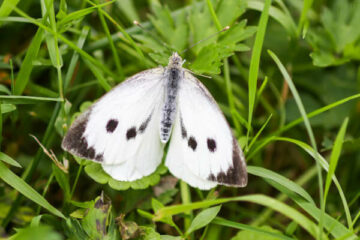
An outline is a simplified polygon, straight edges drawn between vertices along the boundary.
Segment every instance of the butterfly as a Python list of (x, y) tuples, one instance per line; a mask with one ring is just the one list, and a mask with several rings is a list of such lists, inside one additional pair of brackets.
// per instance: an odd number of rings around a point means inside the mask
[(184, 62), (176, 52), (169, 59), (168, 66), (154, 68), (135, 74), (114, 88), (98, 100), (76, 119), (69, 129), (62, 142), (62, 148), (74, 155), (100, 163), (105, 172), (115, 179), (121, 181), (134, 181), (154, 172), (162, 160), (165, 145), (169, 142), (168, 150), (165, 160), (165, 164), (171, 173), (194, 187), (205, 190), (210, 189), (219, 184), (236, 187), (247, 186), (247, 173), (244, 155), (225, 118), (216, 102), (204, 85), (186, 69), (182, 67)]

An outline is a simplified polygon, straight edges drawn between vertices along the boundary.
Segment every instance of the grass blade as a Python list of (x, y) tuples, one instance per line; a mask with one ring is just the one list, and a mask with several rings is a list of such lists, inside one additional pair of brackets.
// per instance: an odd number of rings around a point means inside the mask
[(12, 158), (6, 154), (2, 152), (0, 152), (0, 160), (9, 164), (16, 167), (22, 168), (22, 166), (16, 161)]
[(276, 239), (290, 240), (294, 240), (294, 238), (291, 238), (287, 236), (280, 234), (267, 231), (261, 228), (248, 225), (235, 222), (231, 221), (218, 217), (217, 217), (210, 223), (223, 226), (230, 227), (242, 230), (246, 230), (254, 232), (263, 234), (264, 236), (275, 237), (276, 237)]
[[(326, 205), (326, 201), (327, 199), (328, 193), (332, 180), (335, 175), (335, 172), (337, 165), (341, 152), (344, 139), (348, 122), (348, 118), (346, 118), (343, 123), (338, 134), (334, 143), (333, 149), (331, 154), (329, 167), (326, 179), (324, 193), (324, 205)], [(352, 226), (350, 223), (350, 228), (352, 231)], [(350, 217), (350, 221), (351, 223), (351, 219)]]
[(316, 205), (314, 201), (311, 197), (303, 188), (294, 182), (270, 170), (264, 168), (253, 166), (248, 166), (247, 169), (248, 173), (252, 174), (253, 175), (274, 181), (279, 184), (286, 188), (290, 191), (296, 193), (305, 199), (312, 204)]
[(0, 95), (0, 101), (4, 103), (15, 104), (37, 104), (43, 102), (60, 102), (63, 100), (60, 98), (51, 98), (45, 97), (27, 96), (12, 96)]
[[(256, 34), (255, 42), (253, 47), (250, 65), (248, 82), (249, 90), (249, 104), (248, 121), (248, 125), (251, 126), (255, 102), (256, 95), (257, 81), (259, 69), (261, 53), (265, 35), (268, 19), (269, 9), (271, 4), (271, 0), (266, 0), (260, 19), (258, 27), (258, 31)], [(247, 136), (248, 140), (250, 132), (248, 127)]]
[[(64, 85), (64, 91), (66, 92), (67, 89), (73, 76), (79, 57), (79, 53), (75, 51), (74, 52), (72, 56), (65, 78)], [(86, 39), (90, 30), (90, 27), (86, 26), (84, 26), (82, 30), (77, 43), (77, 47), (80, 49), (82, 49), (84, 45)]]
[[(6, 17), (10, 15), (14, 8), (19, 2), (21, 0), (4, 0), (0, 8), (0, 18), (2, 18)], [(1, 27), (2, 23), (0, 20), (0, 25)]]
[(327, 239), (326, 235), (323, 232), (319, 233), (319, 228), (317, 228), (316, 224), (309, 219), (304, 215), (293, 208), (273, 198), (264, 195), (258, 194), (248, 195), (239, 197), (229, 198), (225, 198), (213, 200), (209, 200), (200, 202), (194, 202), (190, 204), (175, 205), (162, 208), (155, 212), (155, 216), (152, 220), (162, 219), (169, 216), (181, 213), (186, 211), (195, 209), (204, 208), (215, 205), (228, 202), (237, 201), (243, 201), (255, 203), (272, 209), (280, 213), (299, 224), (303, 228), (315, 238), (321, 234), (323, 239)]
[(262, 126), (255, 136), (254, 137), (248, 146), (246, 150), (246, 151), (250, 151), (248, 150), (251, 149), (252, 146), (256, 141), (261, 134), (262, 132), (265, 128), (270, 120), (272, 116), (272, 114), (271, 114), (266, 121)]
[[(326, 171), (328, 171), (329, 167), (329, 165), (327, 161), (318, 153), (316, 153), (314, 149), (305, 143), (301, 142), (301, 141), (289, 138), (279, 137), (275, 137), (271, 140), (274, 140), (285, 141), (293, 143), (300, 147), (310, 155), (311, 155), (314, 159), (316, 155), (318, 155), (320, 162), (321, 167)], [(334, 183), (337, 188), (343, 204), (344, 209), (348, 223), (349, 226), (351, 226), (351, 217), (349, 207), (346, 200), (345, 195), (336, 176), (334, 174), (332, 179)]]
[(65, 216), (58, 210), (54, 207), (44, 198), (36, 191), (29, 185), (23, 180), (11, 171), (1, 162), (0, 163), (0, 178), (5, 182), (15, 189), (34, 202), (39, 205), (46, 209), (51, 213), (61, 218), (65, 219)]
[(18, 73), (14, 88), (14, 94), (17, 95), (21, 95), (25, 88), (29, 80), (33, 67), (33, 62), (36, 58), (38, 54), (43, 38), (44, 33), (43, 29), (39, 28), (36, 33), (28, 49), (27, 50), (26, 55), (22, 63), (19, 73)]
[(308, 118), (304, 107), (300, 97), (296, 88), (292, 80), (287, 72), (285, 68), (278, 58), (272, 51), (268, 50), (269, 55), (273, 58), (274, 61), (277, 65), (284, 78), (288, 84), (289, 87), (294, 97), (295, 101), (302, 116), (303, 117), (305, 126), (312, 146), (313, 146), (315, 153), (315, 158), (318, 171), (319, 197), (320, 195), (320, 205), (322, 213), (320, 217), (319, 226), (319, 234), (318, 238), (321, 240), (322, 239), (322, 235), (320, 233), (322, 232), (323, 226), (323, 217), (325, 210), (323, 200), (323, 184), (321, 168), (320, 163), (320, 159), (314, 135)]
[(113, 55), (115, 64), (117, 69), (117, 73), (119, 74), (119, 78), (116, 80), (120, 80), (120, 81), (124, 80), (124, 73), (122, 67), (117, 51), (113, 40), (112, 40), (110, 31), (105, 19), (103, 13), (102, 9), (99, 6), (98, 11), (100, 20), (105, 33), (108, 39), (110, 47), (111, 50)]

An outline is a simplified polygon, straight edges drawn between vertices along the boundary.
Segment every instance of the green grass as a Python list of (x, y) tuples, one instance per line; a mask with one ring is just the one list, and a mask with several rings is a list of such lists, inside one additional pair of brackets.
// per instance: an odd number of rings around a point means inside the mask
[[(360, 125), (359, 121), (360, 35), (357, 25), (359, 18), (360, 0), (311, 1), (265, 0), (138, 1), (130, 0), (117, 1), (91, 0), (21, 1), (5, 0), (0, 3), (0, 196), (0, 235), (12, 239), (183, 239), (358, 239), (360, 228), (359, 178), (360, 174)], [(105, 93), (128, 77), (147, 68), (166, 64), (173, 51), (179, 52), (186, 61), (184, 66), (194, 72), (216, 99), (246, 155), (249, 178), (248, 186), (242, 189), (219, 186), (209, 191), (201, 191), (173, 178), (162, 164), (153, 174), (133, 182), (116, 181), (104, 172), (100, 165), (71, 155), (60, 148), (61, 140), (74, 119)], [(145, 30), (132, 24), (133, 20), (139, 21)], [(218, 33), (226, 26), (230, 26), (229, 30)], [(32, 136), (40, 140), (40, 146)]]

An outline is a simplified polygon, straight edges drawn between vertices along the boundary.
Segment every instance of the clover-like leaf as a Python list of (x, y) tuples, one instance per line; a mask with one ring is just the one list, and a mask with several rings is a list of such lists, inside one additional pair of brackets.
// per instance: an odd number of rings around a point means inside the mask
[(165, 173), (167, 170), (165, 166), (161, 165), (157, 168), (155, 172), (150, 175), (137, 180), (131, 182), (127, 181), (119, 181), (112, 178), (102, 169), (101, 164), (93, 162), (91, 162), (85, 166), (85, 172), (95, 181), (102, 184), (109, 184), (110, 187), (116, 190), (126, 190), (130, 188), (135, 189), (145, 189), (149, 187), (149, 186), (153, 186), (157, 184), (160, 180), (160, 175)]

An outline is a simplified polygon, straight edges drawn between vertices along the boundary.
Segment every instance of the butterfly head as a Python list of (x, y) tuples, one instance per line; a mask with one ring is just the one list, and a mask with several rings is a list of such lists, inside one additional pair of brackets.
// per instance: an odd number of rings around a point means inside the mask
[(180, 56), (179, 56), (177, 52), (174, 52), (170, 58), (169, 57), (169, 62), (168, 67), (180, 67), (182, 66), (184, 62)]

